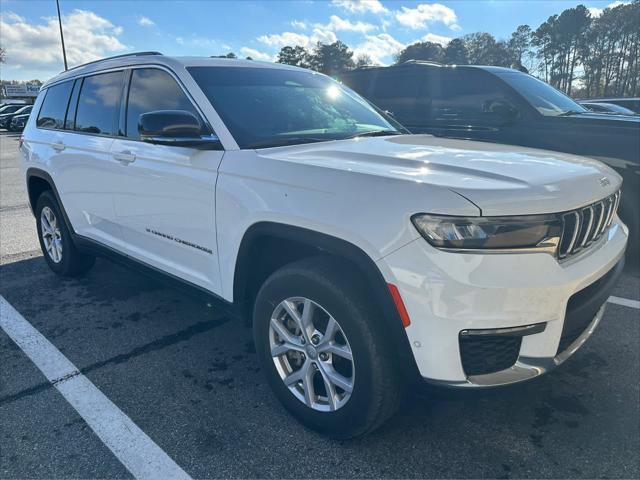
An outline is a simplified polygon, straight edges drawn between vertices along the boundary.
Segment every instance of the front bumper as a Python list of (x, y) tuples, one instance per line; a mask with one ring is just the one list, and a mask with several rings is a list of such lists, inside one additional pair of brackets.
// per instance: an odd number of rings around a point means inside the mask
[[(379, 260), (378, 264), (388, 282), (398, 287), (412, 322), (406, 330), (419, 372), (425, 380), (435, 383), (463, 387), (485, 387), (509, 384), (534, 378), (562, 363), (586, 341), (601, 320), (606, 300), (621, 271), (628, 232), (617, 217), (607, 233), (586, 251), (561, 264), (549, 254), (468, 254), (444, 252), (433, 248), (426, 241), (419, 239)], [(464, 363), (461, 345), (461, 333), (494, 329), (505, 329), (540, 324), (545, 328), (533, 330), (533, 334), (522, 335), (510, 366), (489, 373), (477, 374)]]

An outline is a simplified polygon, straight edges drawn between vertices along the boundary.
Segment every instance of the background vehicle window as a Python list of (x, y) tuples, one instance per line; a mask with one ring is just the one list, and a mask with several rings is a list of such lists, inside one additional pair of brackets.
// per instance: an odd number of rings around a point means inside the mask
[(126, 136), (130, 138), (139, 138), (138, 127), (139, 116), (144, 113), (159, 110), (184, 110), (192, 113), (200, 119), (198, 112), (171, 75), (160, 69), (135, 69), (132, 74), (128, 100), (126, 120)]
[(84, 78), (81, 89), (77, 108), (75, 130), (90, 133), (108, 135), (114, 135), (116, 130), (117, 117), (122, 87), (122, 72), (112, 72)]
[(429, 76), (425, 69), (414, 69), (402, 71), (390, 69), (392, 70), (379, 70), (374, 74), (372, 87), (374, 103), (380, 108), (391, 112), (403, 123), (410, 125), (423, 122), (428, 116), (431, 101), (428, 91)]
[(518, 110), (513, 101), (510, 93), (500, 80), (485, 72), (468, 69), (463, 71), (449, 71), (435, 77), (430, 86), (432, 99), (431, 110), (431, 117), (432, 121), (443, 124), (490, 125), (503, 122), (509, 116), (517, 116)]
[(59, 129), (63, 128), (66, 111), (72, 87), (74, 82), (68, 81), (48, 88), (36, 123), (37, 127), (46, 128)]

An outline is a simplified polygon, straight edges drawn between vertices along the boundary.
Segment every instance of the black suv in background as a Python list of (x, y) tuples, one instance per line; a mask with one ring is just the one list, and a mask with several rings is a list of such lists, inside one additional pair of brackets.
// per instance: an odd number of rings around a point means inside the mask
[(440, 136), (496, 142), (558, 151), (593, 157), (611, 166), (624, 177), (621, 216), (630, 229), (629, 247), (635, 260), (638, 260), (640, 203), (640, 117), (612, 115), (590, 111), (546, 83), (530, 75), (512, 69), (486, 66), (448, 66), (426, 62), (411, 61), (403, 64), (387, 67), (364, 67), (341, 74), (340, 80), (383, 110), (388, 112), (413, 133), (427, 133)]

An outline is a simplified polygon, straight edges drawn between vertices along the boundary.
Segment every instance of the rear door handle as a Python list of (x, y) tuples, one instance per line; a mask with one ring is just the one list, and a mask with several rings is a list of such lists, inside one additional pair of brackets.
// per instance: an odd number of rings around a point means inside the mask
[(51, 144), (52, 148), (57, 151), (59, 152), (64, 150), (66, 147), (62, 141), (58, 141)]
[(136, 158), (136, 155), (127, 150), (127, 151), (118, 152), (113, 154), (114, 159), (124, 164), (128, 164), (134, 162)]

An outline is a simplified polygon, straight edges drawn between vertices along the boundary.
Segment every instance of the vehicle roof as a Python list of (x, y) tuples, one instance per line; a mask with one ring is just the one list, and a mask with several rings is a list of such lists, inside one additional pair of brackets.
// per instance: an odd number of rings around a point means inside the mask
[(344, 73), (344, 75), (356, 74), (373, 70), (392, 69), (426, 68), (445, 69), (470, 69), (483, 70), (494, 74), (515, 73), (524, 73), (519, 71), (519, 70), (503, 67), (484, 65), (454, 65), (442, 64), (435, 62), (411, 60), (400, 64), (385, 66), (367, 66), (358, 68)]
[(72, 68), (57, 75), (43, 84), (42, 89), (59, 82), (99, 72), (105, 70), (124, 67), (147, 65), (158, 65), (165, 66), (175, 71), (184, 68), (197, 66), (251, 68), (268, 68), (302, 70), (298, 67), (282, 64), (252, 60), (221, 58), (185, 56), (167, 56), (154, 52), (142, 52), (102, 59)]

